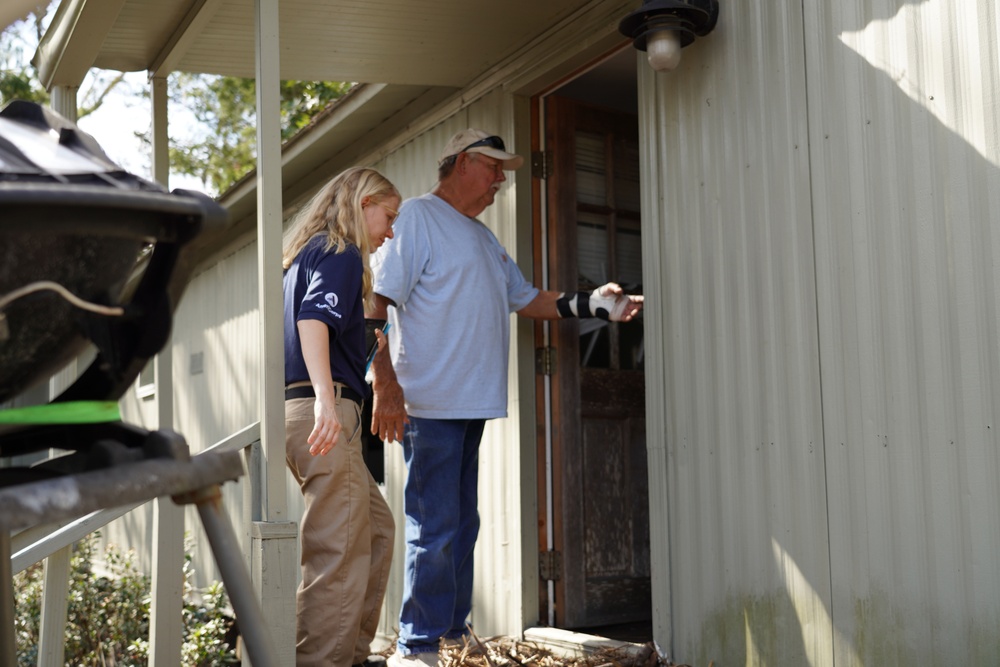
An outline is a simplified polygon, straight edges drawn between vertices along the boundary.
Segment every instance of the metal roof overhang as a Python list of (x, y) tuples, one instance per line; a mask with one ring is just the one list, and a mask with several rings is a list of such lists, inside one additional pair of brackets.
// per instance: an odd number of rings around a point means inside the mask
[[(326, 80), (455, 87), (461, 87), (500, 62), (542, 32), (591, 3), (574, 0), (420, 0), (383, 0), (361, 3), (354, 0), (283, 0), (279, 7), (280, 78), (287, 80)], [(63, 0), (38, 50), (36, 63), (44, 86), (79, 85), (90, 66), (121, 71), (148, 71), (157, 76), (179, 71), (253, 77), (255, 73), (254, 0)]]
[[(279, 69), (281, 79), (371, 82), (360, 84), (281, 148), (282, 200), (286, 206), (311, 193), (335, 172), (323, 165), (370, 157), (372, 137), (396, 137), (423, 112), (470, 86), (479, 87), (512, 59), (551, 32), (575, 33), (574, 24), (591, 11), (612, 23), (630, 0), (618, 7), (603, 0), (463, 0), (377, 0), (365, 3), (347, 0), (279, 0)], [(176, 71), (255, 77), (255, 0), (62, 0), (37, 50), (34, 61), (44, 86), (79, 86), (90, 67), (126, 71), (147, 71), (153, 77)], [(253, 172), (219, 197), (235, 221), (226, 247), (206, 249), (206, 254), (222, 250), (255, 231), (257, 184)]]

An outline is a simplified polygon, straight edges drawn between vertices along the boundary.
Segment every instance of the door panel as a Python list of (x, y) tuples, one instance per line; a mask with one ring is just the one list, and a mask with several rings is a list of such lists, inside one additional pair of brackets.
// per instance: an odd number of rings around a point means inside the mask
[[(648, 619), (651, 614), (649, 571), (649, 528), (644, 409), (643, 332), (641, 320), (623, 325), (595, 320), (568, 320), (555, 323), (552, 341), (557, 360), (553, 389), (553, 468), (555, 547), (562, 555), (562, 575), (555, 585), (556, 623), (559, 627), (586, 627)], [(636, 294), (641, 292), (641, 257), (637, 124), (636, 116), (590, 107), (565, 98), (549, 97), (546, 103), (546, 150), (555, 163), (547, 184), (550, 285), (559, 291), (588, 290), (614, 280)]]

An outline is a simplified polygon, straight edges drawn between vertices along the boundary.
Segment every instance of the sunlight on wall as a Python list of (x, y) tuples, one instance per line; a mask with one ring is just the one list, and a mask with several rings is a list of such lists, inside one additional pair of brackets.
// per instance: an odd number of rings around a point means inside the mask
[(945, 126), (960, 136), (991, 164), (1000, 167), (1000, 142), (995, 117), (1000, 113), (1000, 105), (981, 74), (990, 69), (990, 42), (983, 43), (980, 25), (996, 25), (994, 21), (969, 7), (957, 12), (948, 0), (928, 0), (920, 4), (904, 4), (893, 18), (873, 21), (861, 30), (841, 32), (839, 39), (874, 67), (888, 75), (909, 98), (932, 114)]
[[(825, 632), (817, 632), (813, 625), (818, 622), (832, 629), (834, 645), (839, 648), (852, 645), (849, 641), (839, 633), (822, 598), (804, 575), (789, 553), (780, 545), (776, 539), (772, 538), (772, 549), (776, 568), (783, 580), (785, 589), (792, 604), (799, 622), (803, 645), (810, 665), (828, 664), (833, 652), (833, 646), (822, 646), (819, 638), (827, 636)], [(856, 665), (861, 664), (852, 646), (849, 656), (837, 656), (837, 664)], [(748, 658), (752, 655), (751, 650), (750, 626), (748, 624), (747, 652)]]
[(746, 664), (749, 665), (763, 664), (763, 657), (757, 647), (754, 638), (753, 630), (750, 620), (750, 611), (748, 609), (744, 611), (744, 633), (746, 644), (745, 648)]

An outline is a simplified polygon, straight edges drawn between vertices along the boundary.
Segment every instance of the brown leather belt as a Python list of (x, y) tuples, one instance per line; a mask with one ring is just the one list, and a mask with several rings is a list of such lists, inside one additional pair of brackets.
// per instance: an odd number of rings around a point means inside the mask
[[(285, 400), (289, 400), (303, 398), (315, 398), (315, 392), (313, 387), (309, 385), (298, 386), (285, 389)], [(352, 389), (346, 386), (342, 386), (340, 392), (341, 397), (355, 402), (360, 405), (363, 403), (363, 397)]]

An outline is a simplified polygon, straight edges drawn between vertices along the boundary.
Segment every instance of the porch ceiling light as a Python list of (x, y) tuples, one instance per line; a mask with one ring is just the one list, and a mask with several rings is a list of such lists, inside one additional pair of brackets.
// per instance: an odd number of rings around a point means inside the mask
[(719, 8), (718, 0), (644, 0), (642, 6), (625, 17), (619, 24), (619, 31), (627, 37), (631, 38), (636, 49), (646, 51), (649, 64), (655, 71), (670, 71), (676, 68), (680, 61), (682, 48), (692, 43), (696, 37), (706, 36), (716, 25)]

